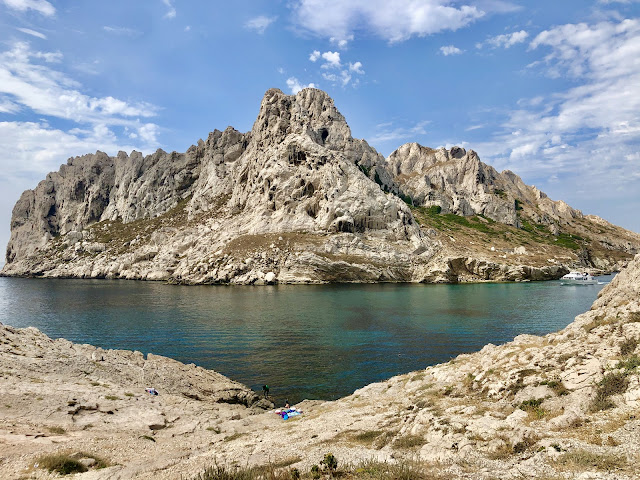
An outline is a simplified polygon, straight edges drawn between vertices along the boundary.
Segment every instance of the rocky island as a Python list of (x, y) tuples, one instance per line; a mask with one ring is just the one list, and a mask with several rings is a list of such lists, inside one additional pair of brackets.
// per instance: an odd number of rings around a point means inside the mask
[[(10, 479), (49, 479), (57, 476), (48, 472), (53, 459), (72, 458), (86, 470), (78, 479), (166, 479), (231, 478), (212, 475), (224, 468), (228, 474), (237, 467), (247, 479), (252, 468), (265, 468), (280, 479), (315, 478), (310, 471), (331, 453), (345, 478), (492, 479), (496, 478), (593, 479), (637, 479), (640, 445), (640, 254), (600, 294), (593, 306), (562, 331), (541, 337), (522, 335), (501, 346), (487, 345), (477, 353), (461, 355), (451, 361), (366, 386), (335, 402), (305, 401), (297, 406), (305, 413), (285, 421), (271, 411), (272, 405), (245, 387), (214, 372), (150, 354), (102, 349), (49, 338), (34, 328), (18, 329), (0, 324), (0, 477)], [(151, 395), (144, 390), (153, 385), (160, 395)], [(325, 461), (324, 479), (333, 473)], [(212, 476), (200, 476), (208, 467)], [(396, 474), (381, 475), (390, 469)]]
[(597, 273), (619, 270), (640, 250), (640, 236), (551, 199), (509, 171), (499, 172), (481, 161), (474, 151), (457, 147), (435, 150), (413, 143), (401, 146), (386, 159), (363, 140), (354, 139), (345, 120), (327, 94), (317, 89), (304, 89), (293, 97), (273, 88), (266, 92), (251, 132), (241, 133), (232, 128), (214, 132), (183, 153), (158, 151), (145, 157), (136, 151), (111, 157), (103, 152), (72, 158), (34, 188), (23, 193), (12, 211), (11, 234), (1, 275), (83, 278), (112, 278), (156, 280), (185, 284), (247, 284), (357, 282), (445, 282), (557, 279), (573, 267)]

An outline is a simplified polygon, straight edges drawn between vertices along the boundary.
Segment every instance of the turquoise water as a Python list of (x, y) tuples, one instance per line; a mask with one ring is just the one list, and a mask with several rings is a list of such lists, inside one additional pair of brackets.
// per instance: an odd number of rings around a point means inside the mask
[[(448, 360), (458, 354), (477, 350), (487, 343), (503, 343), (522, 333), (543, 334), (563, 328), (578, 314), (588, 310), (603, 285), (581, 286), (560, 286), (558, 282), (453, 285), (422, 285), (400, 284), (243, 287), (208, 286), (186, 287), (147, 282), (96, 280), (69, 280), (0, 278), (0, 322), (18, 327), (35, 326), (50, 336), (103, 347), (135, 350), (163, 355), (212, 369), (259, 390), (265, 382), (279, 401), (286, 398), (293, 402), (306, 398), (335, 399), (367, 384)], [(611, 277), (600, 277), (607, 283)]]

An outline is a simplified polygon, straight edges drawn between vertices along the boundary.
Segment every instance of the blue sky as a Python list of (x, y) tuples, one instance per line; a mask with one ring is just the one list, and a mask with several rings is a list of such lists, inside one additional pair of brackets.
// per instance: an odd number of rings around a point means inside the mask
[(347, 120), (354, 136), (366, 140), (386, 156), (403, 143), (414, 141), (433, 147), (459, 145), (476, 150), (484, 161), (500, 170), (510, 169), (554, 198), (640, 233), (640, 0), (395, 0), (288, 0), (223, 2), (171, 0), (105, 1), (0, 0), (0, 245), (8, 242), (11, 208), (23, 190), (32, 187), (71, 156), (102, 150), (113, 156), (118, 150), (152, 152), (158, 149), (183, 151), (213, 130), (231, 125), (241, 131), (250, 130), (265, 91), (274, 86), (290, 94), (309, 84), (327, 91)]

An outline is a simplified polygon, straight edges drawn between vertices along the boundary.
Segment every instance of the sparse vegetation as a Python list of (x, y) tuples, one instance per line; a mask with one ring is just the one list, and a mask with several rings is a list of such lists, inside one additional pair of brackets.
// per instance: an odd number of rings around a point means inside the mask
[(88, 471), (88, 467), (79, 461), (82, 459), (93, 459), (94, 463), (92, 467), (98, 469), (107, 467), (108, 463), (101, 458), (95, 455), (82, 452), (72, 454), (62, 453), (47, 455), (39, 457), (37, 461), (39, 467), (62, 475), (66, 475), (76, 473), (80, 473)]
[(640, 339), (633, 337), (635, 338), (628, 338), (623, 341), (619, 344), (620, 352), (620, 356), (626, 356), (630, 355), (634, 353)]
[(544, 417), (546, 413), (544, 409), (542, 409), (541, 405), (544, 400), (542, 397), (538, 399), (530, 399), (522, 402), (519, 406), (519, 408), (528, 413), (532, 419), (540, 419)]
[(600, 454), (591, 452), (584, 450), (576, 450), (576, 451), (564, 453), (554, 461), (556, 466), (564, 470), (570, 470), (579, 471), (588, 470), (594, 468), (603, 471), (610, 471), (619, 470), (625, 467), (627, 463), (625, 459), (621, 456), (609, 454)]
[(59, 454), (55, 455), (49, 455), (41, 457), (37, 460), (38, 466), (51, 472), (55, 472), (64, 475), (75, 473), (80, 473), (88, 471), (88, 468), (76, 459), (64, 454)]
[[(337, 460), (335, 465), (334, 476), (342, 479), (383, 480), (443, 480), (447, 477), (433, 473), (424, 465), (415, 462), (407, 461), (390, 463), (371, 460), (367, 460), (354, 465), (344, 465), (338, 470)], [(313, 465), (307, 473), (301, 472), (297, 468), (285, 469), (270, 464), (262, 467), (227, 467), (216, 465), (208, 468), (202, 473), (191, 480), (298, 480), (302, 478), (321, 479), (323, 475), (332, 476), (325, 466), (326, 474), (318, 464)], [(326, 454), (325, 459), (331, 454)]]
[(615, 405), (610, 399), (611, 396), (624, 393), (628, 387), (628, 379), (625, 372), (613, 372), (605, 375), (602, 380), (598, 383), (595, 396), (590, 405), (590, 410), (593, 412), (609, 409), (614, 407)]
[(552, 389), (557, 396), (561, 396), (568, 395), (570, 392), (559, 379), (555, 379), (551, 380), (545, 380), (539, 383), (542, 385), (547, 385), (551, 389)]
[(600, 326), (616, 324), (618, 320), (612, 317), (597, 316), (589, 323), (583, 326), (583, 329), (588, 333), (589, 333), (596, 328), (600, 327)]
[(53, 434), (60, 435), (62, 435), (66, 433), (66, 431), (63, 427), (57, 426), (49, 426), (51, 427), (47, 427), (48, 431)]
[(393, 442), (392, 447), (396, 449), (410, 449), (424, 445), (425, 441), (423, 437), (418, 435), (410, 434), (406, 435), (398, 438)]
[(625, 374), (629, 374), (640, 366), (640, 359), (637, 355), (633, 355), (617, 363), (617, 369), (623, 369)]

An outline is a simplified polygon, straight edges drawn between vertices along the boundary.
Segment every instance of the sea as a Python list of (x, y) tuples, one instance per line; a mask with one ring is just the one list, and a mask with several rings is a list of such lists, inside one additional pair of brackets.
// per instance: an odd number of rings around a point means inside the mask
[(477, 351), (487, 343), (502, 344), (521, 334), (545, 334), (564, 328), (575, 316), (588, 310), (599, 292), (613, 277), (603, 276), (597, 285), (566, 286), (557, 281), (512, 283), (487, 283), (450, 285), (384, 284), (283, 285), (269, 286), (176, 286), (156, 282), (103, 280), (0, 278), (0, 322), (17, 327), (34, 326), (53, 338), (62, 337), (77, 343), (87, 343), (107, 349), (126, 349), (162, 355), (217, 371), (260, 392), (266, 383), (277, 402), (298, 402), (304, 399), (335, 399), (349, 394), (362, 386), (449, 360), (462, 353)]

